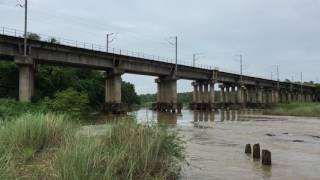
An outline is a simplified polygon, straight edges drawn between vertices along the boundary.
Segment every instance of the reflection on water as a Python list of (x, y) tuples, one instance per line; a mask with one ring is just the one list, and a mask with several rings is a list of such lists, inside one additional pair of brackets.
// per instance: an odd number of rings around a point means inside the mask
[[(173, 129), (177, 130), (186, 142), (187, 159), (190, 165), (183, 168), (182, 179), (282, 179), (286, 180), (299, 179), (320, 179), (320, 119), (289, 117), (263, 116), (259, 110), (224, 111), (208, 112), (183, 110), (181, 114), (160, 113), (144, 109), (141, 110), (133, 112), (129, 115), (135, 117), (141, 123), (149, 122), (170, 125)], [(262, 149), (269, 149), (272, 153), (272, 159), (273, 165), (270, 167), (262, 166), (260, 161), (255, 161), (249, 156), (244, 153), (245, 144), (249, 144), (260, 143)]]
[(200, 128), (213, 128), (215, 123), (219, 122), (236, 121), (248, 121), (252, 119), (251, 115), (261, 115), (261, 111), (257, 110), (228, 110), (206, 111), (197, 111), (183, 110), (181, 114), (165, 113), (163, 112), (151, 111), (147, 109), (142, 109), (142, 110), (131, 112), (130, 115), (135, 116), (139, 122), (144, 122), (148, 121), (163, 124), (167, 124), (175, 127), (177, 125), (186, 125), (191, 122), (195, 127)]

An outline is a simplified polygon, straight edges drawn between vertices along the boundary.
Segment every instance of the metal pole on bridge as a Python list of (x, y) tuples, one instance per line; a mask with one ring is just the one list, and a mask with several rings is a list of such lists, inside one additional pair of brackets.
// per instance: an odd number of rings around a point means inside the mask
[(27, 19), (28, 11), (28, 0), (25, 0), (25, 6), (24, 4), (25, 8), (25, 15), (24, 30), (24, 56), (27, 56), (27, 21), (28, 17)]

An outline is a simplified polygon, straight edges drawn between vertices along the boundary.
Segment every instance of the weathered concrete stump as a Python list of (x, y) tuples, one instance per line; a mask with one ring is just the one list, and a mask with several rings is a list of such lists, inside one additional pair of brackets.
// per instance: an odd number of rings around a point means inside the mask
[(245, 148), (245, 153), (247, 154), (251, 154), (251, 145), (249, 144), (247, 144)]
[(256, 159), (260, 159), (260, 145), (258, 144), (254, 144), (253, 149), (253, 158)]
[(271, 157), (271, 152), (268, 150), (262, 150), (262, 164), (265, 165), (271, 165), (272, 164)]

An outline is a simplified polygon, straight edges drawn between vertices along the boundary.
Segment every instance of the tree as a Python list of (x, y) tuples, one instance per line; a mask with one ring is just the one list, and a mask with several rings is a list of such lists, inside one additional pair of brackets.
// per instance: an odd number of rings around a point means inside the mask
[[(37, 69), (37, 73), (35, 75), (35, 95), (32, 100), (36, 102), (42, 101), (46, 97), (50, 98), (54, 98), (56, 93), (71, 88), (78, 92), (83, 92), (87, 94), (89, 99), (89, 104), (92, 109), (99, 109), (103, 105), (105, 98), (105, 81), (104, 74), (99, 71), (87, 69), (83, 69), (67, 67), (50, 66), (46, 65), (38, 65)], [(17, 67), (14, 63), (2, 62), (0, 64), (0, 97), (13, 98), (18, 99), (19, 81), (19, 72)], [(137, 95), (133, 84), (124, 82), (122, 85), (123, 102), (131, 105), (140, 103), (139, 97)]]
[(41, 40), (41, 38), (38, 34), (34, 33), (29, 33), (28, 35), (28, 39), (35, 40), (39, 40), (37, 41)]
[(122, 82), (122, 102), (127, 104), (130, 105), (136, 104), (140, 104), (140, 99), (136, 92), (135, 91), (134, 85), (130, 83), (126, 82)]
[(69, 113), (73, 115), (80, 115), (80, 114), (88, 112), (89, 108), (89, 98), (87, 94), (83, 92), (78, 92), (71, 88), (66, 89), (66, 90), (55, 93), (53, 100), (47, 97), (46, 99), (45, 97), (45, 103), (48, 109), (53, 111), (60, 112), (65, 112)]
[(50, 43), (59, 44), (59, 41), (54, 38), (51, 38), (49, 41)]
[(17, 67), (14, 63), (8, 62), (0, 62), (0, 97), (5, 98), (18, 98), (18, 94), (19, 72)]

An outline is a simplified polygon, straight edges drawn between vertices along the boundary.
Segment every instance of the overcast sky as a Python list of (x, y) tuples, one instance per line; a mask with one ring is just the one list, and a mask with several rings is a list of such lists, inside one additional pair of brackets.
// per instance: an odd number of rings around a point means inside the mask
[[(243, 54), (244, 60), (244, 73), (255, 74), (270, 78), (272, 70), (276, 74), (276, 64), (280, 65), (280, 79), (288, 79), (300, 80), (300, 72), (303, 72), (303, 80), (308, 81), (315, 81), (319, 78), (320, 58), (320, 0), (314, 0), (170, 0), (92, 0), (88, 1), (70, 0), (29, 0), (29, 31), (49, 35), (104, 45), (106, 32), (119, 32), (118, 37), (110, 46), (167, 57), (174, 57), (174, 48), (165, 41), (168, 37), (177, 35), (179, 39), (179, 61), (192, 62), (192, 53), (202, 53), (197, 63), (220, 67), (225, 70), (239, 72), (239, 54)], [(24, 10), (16, 6), (16, 0), (0, 0), (0, 25), (12, 28), (23, 29), (23, 22)], [(123, 79), (135, 84), (138, 93), (152, 93), (156, 91), (155, 77), (150, 77), (134, 75), (124, 75)], [(191, 91), (190, 81), (178, 81), (178, 91)]]

